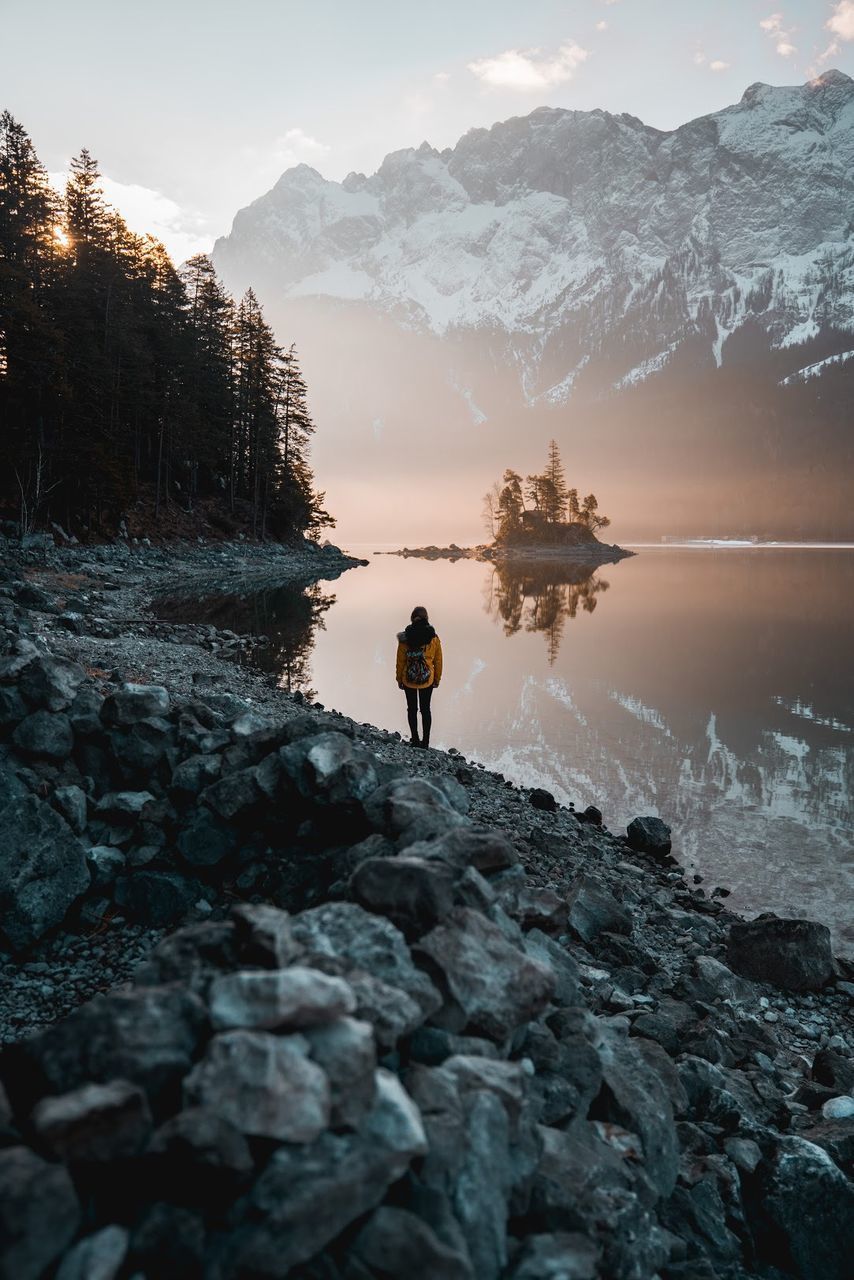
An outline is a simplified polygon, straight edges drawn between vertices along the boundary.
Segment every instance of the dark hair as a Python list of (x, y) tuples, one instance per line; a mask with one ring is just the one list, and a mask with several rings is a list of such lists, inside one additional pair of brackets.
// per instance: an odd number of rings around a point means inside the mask
[(420, 605), (413, 608), (411, 615), (411, 622), (415, 622), (418, 619), (422, 619), (426, 622), (429, 621), (427, 608), (421, 605)]

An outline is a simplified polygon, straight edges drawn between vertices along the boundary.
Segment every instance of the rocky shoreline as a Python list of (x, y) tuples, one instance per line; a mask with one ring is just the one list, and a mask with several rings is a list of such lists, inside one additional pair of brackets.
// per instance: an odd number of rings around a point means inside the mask
[(395, 735), (286, 694), (237, 659), (255, 641), (196, 624), (154, 624), (150, 600), (180, 585), (330, 577), (356, 563), (333, 549), (120, 547), (4, 554), (0, 595), (0, 926), (0, 1196), (1, 1280), (149, 1277), (458, 1280), (845, 1280), (854, 1218), (854, 971), (833, 956), (824, 927), (768, 917), (746, 923), (725, 908), (725, 891), (688, 881), (671, 856), (669, 830), (657, 819), (640, 818), (623, 836), (609, 833), (593, 805), (559, 808), (547, 792), (518, 788), (454, 752), (414, 752)]
[(373, 554), (433, 560), (446, 559), (453, 561), (468, 559), (494, 563), (565, 562), (594, 565), (599, 564), (614, 563), (637, 554), (617, 545), (604, 544), (594, 538), (593, 541), (551, 546), (542, 544), (520, 545), (485, 544), (472, 547), (460, 547), (453, 543), (445, 547), (432, 545), (416, 548), (405, 547), (394, 551), (377, 552)]

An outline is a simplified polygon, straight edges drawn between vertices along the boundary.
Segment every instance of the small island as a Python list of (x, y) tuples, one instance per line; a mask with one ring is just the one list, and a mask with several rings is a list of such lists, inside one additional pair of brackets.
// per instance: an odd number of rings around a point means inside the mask
[(431, 559), (503, 561), (519, 559), (564, 559), (589, 563), (612, 563), (635, 554), (619, 546), (602, 542), (595, 534), (610, 525), (610, 519), (599, 513), (597, 497), (592, 493), (579, 500), (579, 489), (568, 487), (558, 445), (553, 439), (549, 444), (544, 472), (523, 477), (512, 469), (506, 469), (501, 482), (496, 481), (484, 496), (482, 514), (491, 542), (471, 547), (461, 547), (454, 543), (444, 547), (433, 545), (416, 548), (407, 547), (383, 554)]

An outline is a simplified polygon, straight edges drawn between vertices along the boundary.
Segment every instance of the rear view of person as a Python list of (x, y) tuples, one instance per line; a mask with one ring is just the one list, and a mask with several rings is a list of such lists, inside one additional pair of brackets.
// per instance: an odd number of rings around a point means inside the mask
[[(434, 689), (438, 688), (441, 679), (443, 660), (441, 643), (428, 618), (427, 608), (418, 605), (412, 610), (410, 626), (398, 634), (396, 677), (398, 685), (406, 693), (408, 722), (413, 746), (428, 748), (432, 721), (431, 700)], [(423, 734), (419, 737), (418, 726), (418, 712), (420, 708)]]

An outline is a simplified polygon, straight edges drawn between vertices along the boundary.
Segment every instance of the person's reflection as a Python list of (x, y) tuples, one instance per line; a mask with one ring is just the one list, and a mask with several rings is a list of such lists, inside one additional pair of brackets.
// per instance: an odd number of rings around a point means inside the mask
[(575, 619), (580, 608), (590, 614), (596, 608), (598, 595), (609, 589), (609, 583), (596, 576), (597, 566), (567, 561), (538, 560), (496, 563), (487, 582), (485, 597), (485, 610), (502, 623), (505, 636), (511, 636), (522, 629), (546, 634), (549, 662), (553, 663), (558, 655), (566, 619)]

